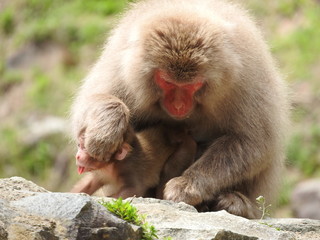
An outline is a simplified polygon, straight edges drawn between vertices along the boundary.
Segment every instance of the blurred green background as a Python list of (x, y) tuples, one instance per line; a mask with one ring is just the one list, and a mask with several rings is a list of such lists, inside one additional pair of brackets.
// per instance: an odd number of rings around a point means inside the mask
[[(74, 161), (75, 148), (68, 135), (69, 126), (67, 120), (72, 97), (82, 80), (99, 55), (108, 32), (116, 22), (117, 18), (129, 1), (123, 0), (67, 0), (0, 0), (0, 177), (22, 176), (52, 191), (68, 191), (78, 178)], [(320, 176), (320, 28), (320, 2), (316, 0), (272, 0), (266, 1), (254, 0), (240, 1), (250, 9), (256, 17), (258, 25), (261, 26), (284, 76), (291, 86), (293, 99), (293, 126), (287, 152), (287, 169), (276, 215), (282, 217), (290, 216), (290, 195), (294, 186), (301, 180)]]

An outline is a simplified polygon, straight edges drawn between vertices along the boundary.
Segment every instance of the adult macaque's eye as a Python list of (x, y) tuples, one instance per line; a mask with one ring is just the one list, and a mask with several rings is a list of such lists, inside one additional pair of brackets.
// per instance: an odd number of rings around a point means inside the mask
[(159, 87), (164, 90), (168, 90), (172, 89), (176, 87), (176, 85), (170, 82), (169, 81), (170, 77), (165, 73), (162, 71), (159, 70), (155, 72), (155, 80)]
[(177, 87), (172, 83), (169, 82), (165, 80), (163, 82), (165, 88), (167, 89), (171, 89)]
[(181, 87), (189, 92), (195, 92), (200, 89), (203, 85), (203, 82), (196, 82), (198, 83), (183, 85), (185, 86)]

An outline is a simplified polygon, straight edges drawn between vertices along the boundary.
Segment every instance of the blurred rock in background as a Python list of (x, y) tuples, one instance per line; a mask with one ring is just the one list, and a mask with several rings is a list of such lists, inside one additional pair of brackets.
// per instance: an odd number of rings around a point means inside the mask
[(291, 203), (294, 216), (294, 217), (301, 218), (320, 219), (320, 178), (316, 178), (318, 179), (312, 179), (300, 182), (293, 190), (293, 192), (291, 198)]

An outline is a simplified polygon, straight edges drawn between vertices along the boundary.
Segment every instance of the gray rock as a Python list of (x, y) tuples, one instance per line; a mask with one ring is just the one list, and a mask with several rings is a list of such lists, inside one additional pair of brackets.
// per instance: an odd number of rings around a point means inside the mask
[(292, 207), (293, 212), (295, 217), (302, 218), (320, 219), (320, 179), (312, 179), (300, 183), (297, 185), (293, 191), (291, 199)]
[(281, 239), (294, 239), (294, 235), (288, 232), (280, 231), (266, 225), (240, 217), (232, 215), (224, 211), (215, 212), (199, 213), (183, 207), (184, 203), (180, 203), (178, 204), (167, 201), (151, 201), (147, 200), (147, 204), (143, 203), (139, 198), (136, 202), (134, 198), (133, 203), (139, 210), (143, 214), (148, 214), (147, 221), (155, 226), (159, 231), (159, 236), (164, 237), (170, 236), (174, 239), (198, 239), (207, 240), (230, 239), (238, 240), (239, 239), (270, 239), (274, 240)]
[(272, 219), (264, 220), (263, 222), (269, 226), (278, 229), (282, 231), (288, 231), (294, 233), (296, 239), (307, 240), (315, 240), (320, 239), (320, 220), (303, 219), (291, 218), (288, 218), (284, 219)]
[(20, 177), (10, 177), (12, 178), (0, 179), (0, 198), (8, 201), (17, 200), (24, 197), (28, 196), (32, 196), (36, 194), (38, 192), (49, 192), (43, 188), (38, 186), (32, 182)]
[(50, 239), (106, 239), (110, 240), (123, 239), (141, 239), (141, 228), (128, 223), (123, 220), (118, 218), (109, 212), (101, 205), (85, 194), (57, 193), (52, 193), (45, 190), (28, 181), (16, 177), (14, 178), (0, 180), (0, 193), (0, 239), (29, 239)]
[(303, 219), (291, 218), (285, 218), (283, 219), (271, 219), (263, 220), (263, 222), (264, 222), (275, 228), (279, 228), (281, 230), (293, 232), (298, 233), (306, 233), (310, 232), (319, 233), (320, 235), (320, 220)]
[[(22, 178), (15, 177), (7, 179), (0, 179), (0, 239), (26, 240), (95, 239), (121, 240), (126, 239), (141, 239), (141, 228), (128, 223), (118, 218), (109, 212), (97, 202), (102, 198), (92, 197), (85, 194), (57, 193), (50, 192)], [(193, 239), (198, 240), (250, 240), (263, 239), (267, 240), (308, 239), (320, 239), (320, 221), (308, 219), (272, 219), (261, 221), (249, 220), (232, 215), (224, 211), (203, 213), (198, 213), (195, 208), (184, 203), (175, 203), (163, 200), (143, 198), (127, 199), (138, 208), (140, 214), (146, 214), (146, 221), (156, 227), (160, 239), (170, 236), (175, 240)], [(110, 198), (103, 198), (104, 201), (110, 201)]]

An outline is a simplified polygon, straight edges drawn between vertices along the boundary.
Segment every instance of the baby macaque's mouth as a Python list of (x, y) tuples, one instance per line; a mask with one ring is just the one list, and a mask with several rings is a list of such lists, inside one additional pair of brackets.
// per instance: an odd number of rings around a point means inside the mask
[(85, 172), (85, 167), (80, 166), (79, 165), (77, 169), (78, 173), (79, 174), (83, 174), (81, 173)]

